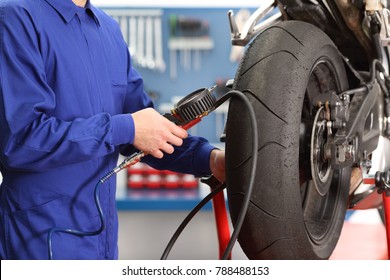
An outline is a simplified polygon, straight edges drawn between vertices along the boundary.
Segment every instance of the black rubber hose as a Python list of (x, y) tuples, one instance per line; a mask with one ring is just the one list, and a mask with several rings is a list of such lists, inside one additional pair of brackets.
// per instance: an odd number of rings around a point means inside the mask
[(226, 188), (226, 184), (222, 184), (216, 188), (211, 192), (196, 205), (194, 209), (190, 212), (179, 226), (168, 243), (160, 259), (161, 260), (166, 260), (170, 252), (181, 233), (192, 219), (203, 207), (205, 205), (217, 194), (221, 191), (222, 191)]
[[(252, 149), (252, 161), (249, 185), (244, 197), (243, 203), (236, 221), (234, 225), (234, 230), (231, 237), (226, 249), (222, 257), (222, 260), (227, 260), (237, 239), (242, 227), (250, 202), (254, 186), (257, 166), (258, 156), (258, 134), (257, 121), (255, 113), (253, 108), (248, 98), (241, 92), (236, 90), (232, 90), (222, 97), (227, 99), (234, 96), (239, 98), (243, 101), (247, 108), (249, 113), (252, 131), (252, 140), (253, 144)], [(216, 103), (219, 104), (219, 99)]]

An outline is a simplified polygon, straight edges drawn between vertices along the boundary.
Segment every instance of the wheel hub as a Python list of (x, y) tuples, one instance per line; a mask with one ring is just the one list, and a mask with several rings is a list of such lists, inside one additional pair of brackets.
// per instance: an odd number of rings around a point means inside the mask
[(311, 139), (311, 143), (310, 160), (312, 178), (317, 191), (323, 196), (327, 194), (329, 190), (331, 183), (333, 174), (331, 166), (331, 160), (326, 155), (326, 145), (328, 134), (327, 121), (325, 117), (325, 111), (322, 106), (317, 112), (313, 123), (313, 127)]

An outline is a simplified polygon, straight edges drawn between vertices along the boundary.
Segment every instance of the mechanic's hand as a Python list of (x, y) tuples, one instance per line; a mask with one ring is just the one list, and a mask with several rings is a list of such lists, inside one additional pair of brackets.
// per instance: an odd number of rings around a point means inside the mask
[(177, 146), (181, 146), (184, 138), (188, 136), (187, 131), (173, 123), (151, 108), (147, 108), (132, 114), (135, 127), (135, 135), (133, 145), (138, 149), (157, 158), (163, 158), (163, 152), (170, 154), (173, 154), (174, 149), (173, 145)]
[(210, 158), (210, 168), (212, 172), (212, 174), (222, 183), (226, 182), (225, 181), (225, 152), (217, 149), (213, 149), (211, 153)]

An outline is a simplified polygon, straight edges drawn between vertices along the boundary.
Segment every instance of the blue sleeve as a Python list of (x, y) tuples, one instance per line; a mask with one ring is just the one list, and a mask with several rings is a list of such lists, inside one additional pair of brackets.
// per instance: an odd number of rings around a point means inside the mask
[(56, 106), (56, 99), (55, 94), (48, 85), (46, 81), (45, 66), (40, 53), (39, 36), (39, 22), (34, 21), (32, 15), (22, 8), (8, 7), (3, 2), (0, 7), (0, 131), (1, 163), (8, 168), (24, 170), (43, 170), (99, 157), (114, 152), (117, 145), (131, 142), (134, 137), (134, 126), (131, 116), (127, 114), (112, 116), (106, 113), (101, 113), (85, 118), (80, 118), (69, 121), (62, 120), (50, 114)]
[(161, 159), (157, 159), (150, 156), (145, 157), (144, 162), (155, 168), (160, 170), (164, 169), (187, 174), (192, 174), (198, 177), (206, 176), (211, 174), (210, 165), (210, 157), (211, 151), (216, 148), (210, 144), (207, 140), (201, 137), (190, 136), (183, 141), (183, 145), (179, 147), (175, 147), (174, 154), (164, 154), (164, 157)]

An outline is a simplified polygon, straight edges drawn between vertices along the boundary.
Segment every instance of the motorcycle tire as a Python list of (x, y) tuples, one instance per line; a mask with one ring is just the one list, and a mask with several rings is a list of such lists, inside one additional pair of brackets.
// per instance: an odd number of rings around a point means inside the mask
[[(249, 45), (237, 70), (233, 88), (242, 92), (248, 97), (256, 113), (258, 129), (258, 157), (256, 174), (250, 174), (253, 143), (248, 111), (240, 99), (231, 98), (226, 125), (226, 178), (229, 209), (233, 224), (237, 221), (251, 176), (255, 175), (255, 183), (250, 202), (241, 230), (238, 236), (238, 242), (249, 259), (328, 259), (333, 251), (339, 238), (346, 213), (351, 168), (332, 170), (329, 160), (322, 160), (323, 145), (328, 136), (326, 130), (315, 129), (314, 122), (320, 123), (318, 108), (310, 102), (314, 97), (329, 91), (341, 92), (348, 89), (348, 82), (343, 62), (335, 46), (329, 37), (319, 29), (310, 24), (297, 21), (286, 21), (270, 27), (257, 36)], [(311, 145), (315, 137), (315, 150)]]

